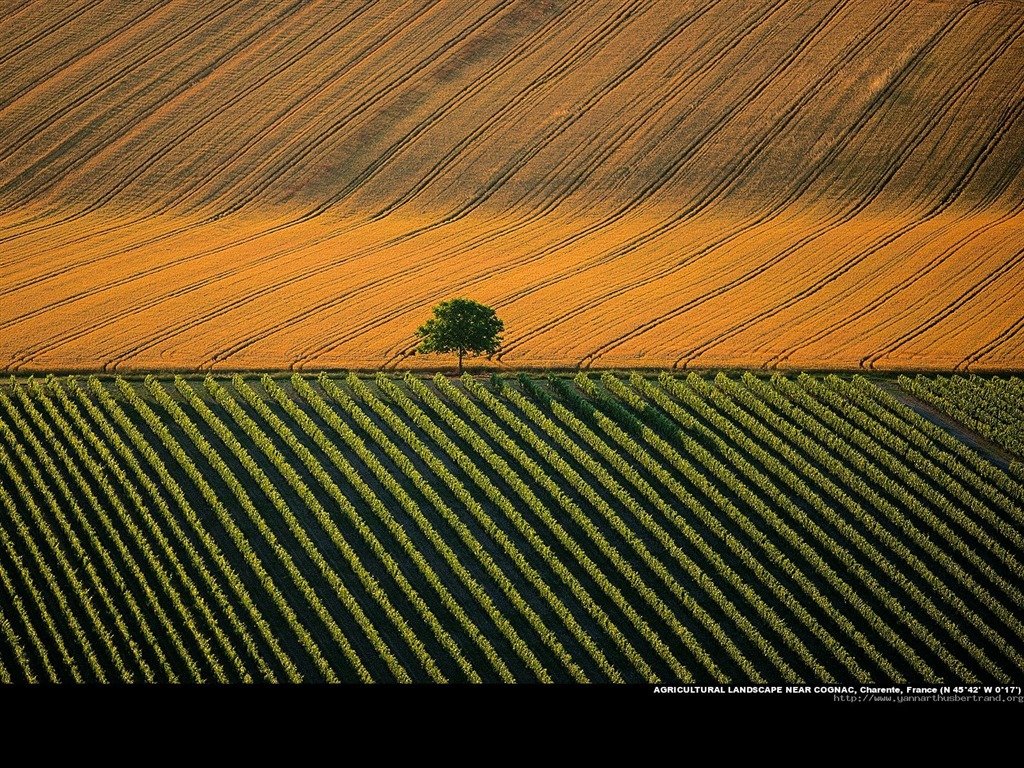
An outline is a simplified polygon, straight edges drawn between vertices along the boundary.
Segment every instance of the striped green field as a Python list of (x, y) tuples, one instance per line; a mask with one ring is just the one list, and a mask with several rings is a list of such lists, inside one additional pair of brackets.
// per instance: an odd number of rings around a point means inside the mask
[[(969, 376), (900, 377), (900, 383), (906, 391), (931, 404), (977, 433), (1019, 456), (1024, 455), (1024, 380), (1019, 377), (981, 377)], [(1019, 479), (1024, 479), (1024, 466), (1019, 459), (1010, 462), (1009, 471)]]
[[(827, 683), (1013, 681), (1024, 672), (1024, 488), (1015, 477), (867, 379), (830, 376), (628, 376), (606, 375), (464, 378), (393, 376), (12, 379), (0, 387), (0, 678), (5, 682), (573, 682)], [(918, 379), (918, 387), (947, 387), (947, 380)]]

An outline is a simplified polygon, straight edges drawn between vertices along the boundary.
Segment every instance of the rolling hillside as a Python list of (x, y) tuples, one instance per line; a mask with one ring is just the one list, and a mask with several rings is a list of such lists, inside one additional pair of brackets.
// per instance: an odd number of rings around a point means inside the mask
[(8, 371), (380, 367), (437, 364), (409, 358), (415, 328), (438, 300), (461, 294), (495, 306), (508, 329), (500, 362), (506, 366), (858, 368), (1020, 370), (1024, 340), (1024, 120), (1024, 3), (1001, 0), (704, 0), (412, 0), (405, 2), (218, 0), (15, 0), (0, 3), (0, 363)]

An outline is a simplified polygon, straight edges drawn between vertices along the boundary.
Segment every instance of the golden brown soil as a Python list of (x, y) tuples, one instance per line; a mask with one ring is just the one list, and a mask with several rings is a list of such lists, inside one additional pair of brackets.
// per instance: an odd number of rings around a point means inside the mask
[(512, 367), (746, 367), (1006, 370), (1024, 368), (1024, 2), (951, 0), (412, 0), (405, 2), (218, 0), (12, 0), (0, 6), (0, 366), (10, 371), (381, 367), (443, 364), (443, 359), (410, 358), (415, 330), (438, 300), (463, 295), (495, 306), (508, 328), (500, 363)]

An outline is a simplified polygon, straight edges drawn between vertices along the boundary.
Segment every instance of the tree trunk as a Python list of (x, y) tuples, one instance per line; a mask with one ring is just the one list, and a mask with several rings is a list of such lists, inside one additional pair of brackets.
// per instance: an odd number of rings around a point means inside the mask
[(458, 374), (461, 376), (463, 373), (463, 358), (465, 350), (461, 348), (459, 350), (459, 363)]

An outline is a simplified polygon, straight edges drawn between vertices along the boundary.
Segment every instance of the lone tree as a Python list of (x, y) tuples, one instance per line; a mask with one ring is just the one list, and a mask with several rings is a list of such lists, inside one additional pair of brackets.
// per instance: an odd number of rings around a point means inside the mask
[(437, 304), (433, 309), (433, 316), (415, 332), (423, 340), (417, 351), (423, 353), (446, 353), (457, 352), (459, 359), (459, 375), (463, 373), (463, 358), (466, 353), (479, 354), (492, 354), (499, 350), (504, 325), (493, 309), (472, 300), (457, 298)]

